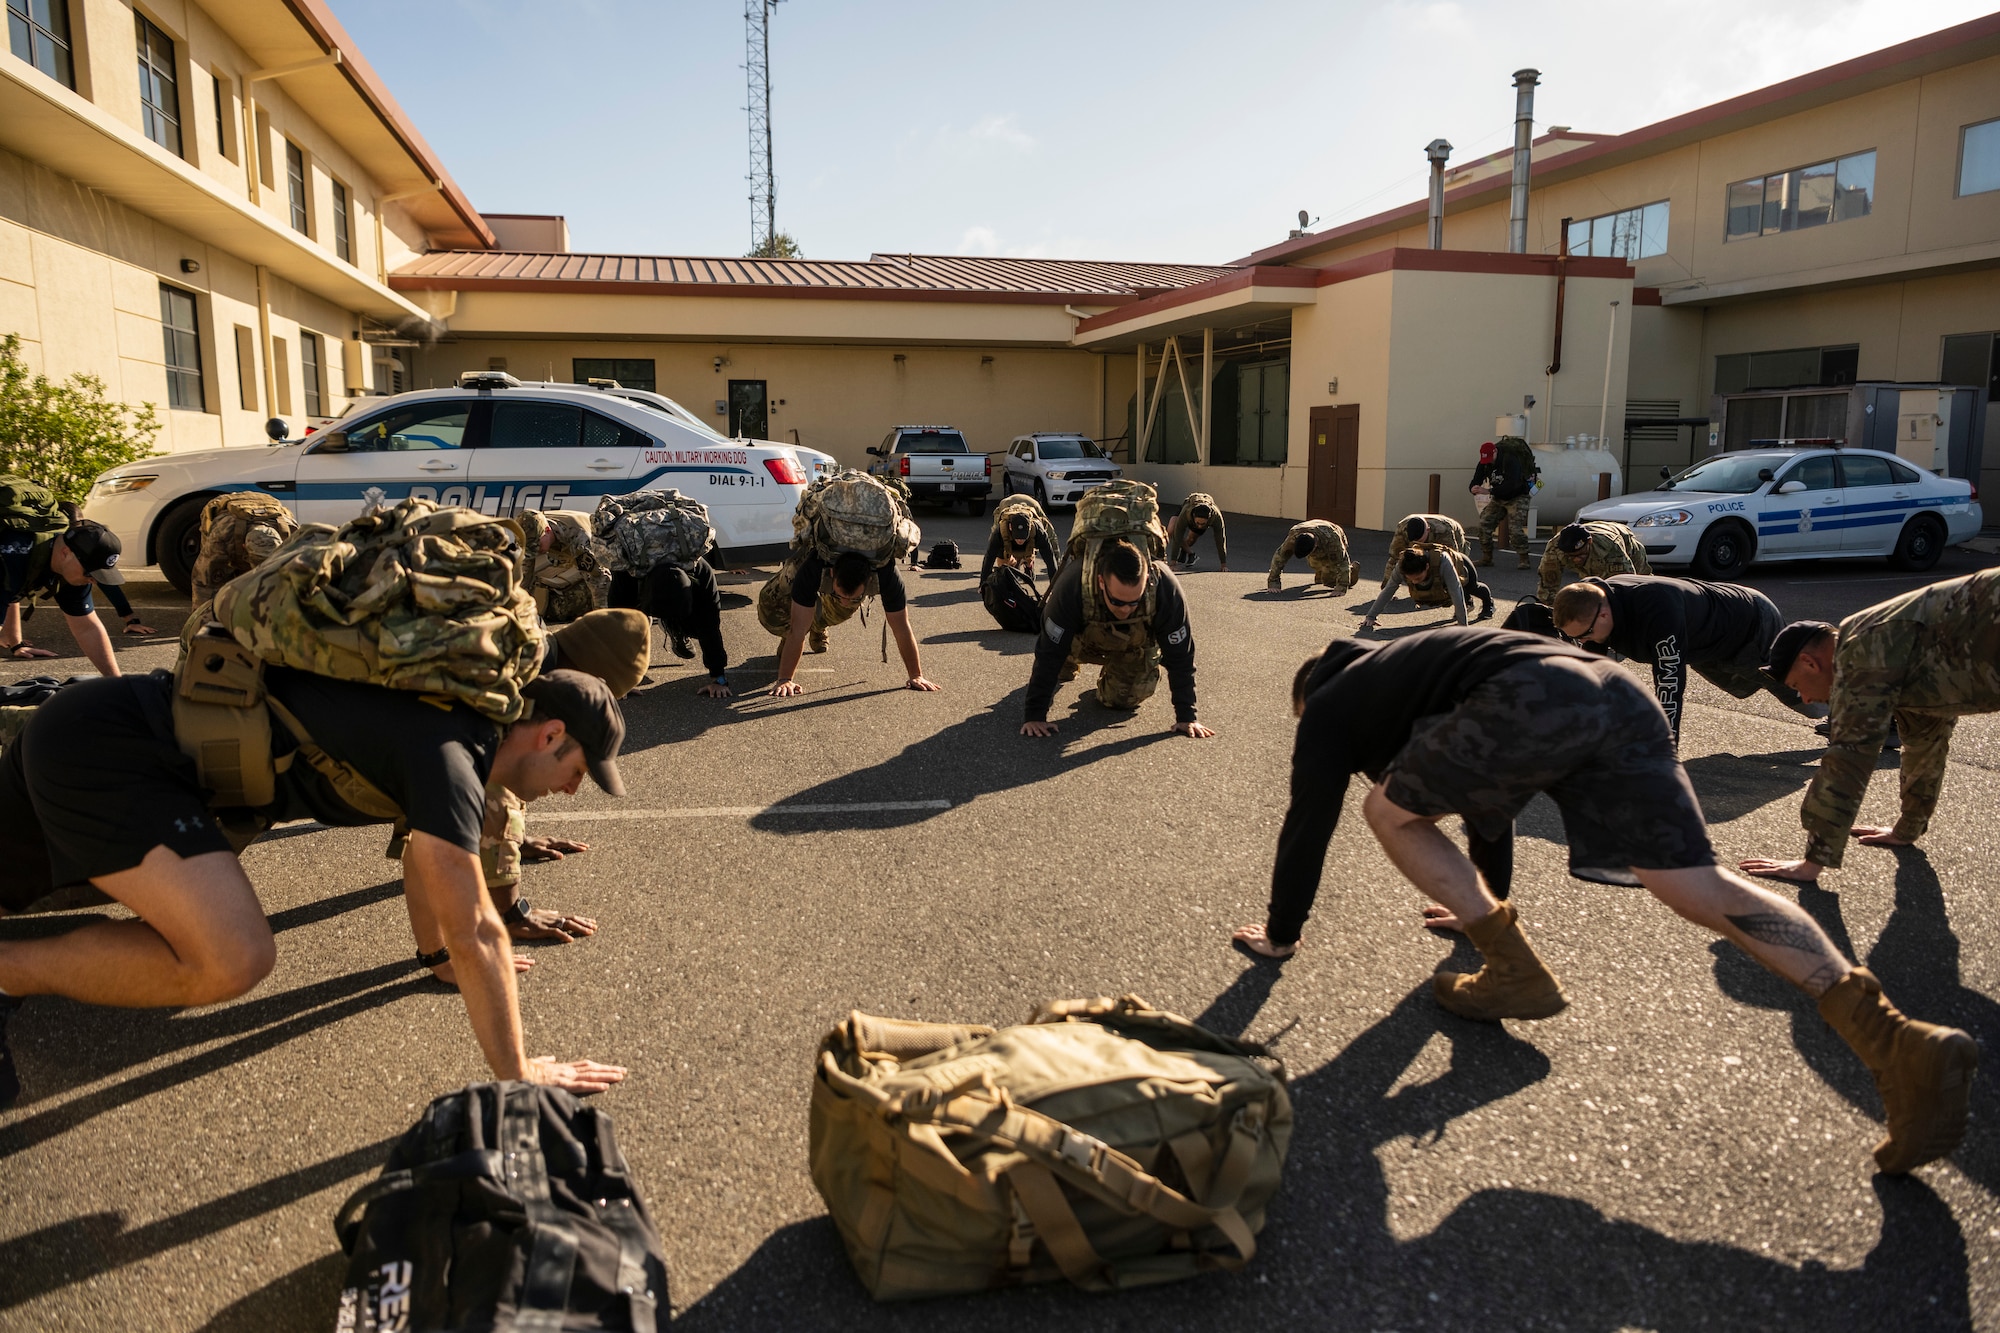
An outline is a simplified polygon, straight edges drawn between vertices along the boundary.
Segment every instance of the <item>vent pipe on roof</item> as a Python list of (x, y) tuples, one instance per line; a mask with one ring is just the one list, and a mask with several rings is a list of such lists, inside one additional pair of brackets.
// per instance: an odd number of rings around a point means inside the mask
[(1435, 250), (1443, 249), (1444, 170), (1453, 146), (1446, 140), (1439, 137), (1426, 146), (1426, 154), (1431, 165), (1429, 208), (1429, 248)]
[(1509, 240), (1509, 253), (1527, 253), (1527, 227), (1533, 117), (1534, 89), (1539, 84), (1539, 70), (1524, 69), (1515, 72), (1514, 79), (1517, 93)]

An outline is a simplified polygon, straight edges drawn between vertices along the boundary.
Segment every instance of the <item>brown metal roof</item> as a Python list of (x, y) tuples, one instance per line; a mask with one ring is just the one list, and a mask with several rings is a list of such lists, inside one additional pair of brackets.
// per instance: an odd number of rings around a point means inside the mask
[(390, 286), (403, 290), (526, 287), (547, 291), (569, 286), (631, 290), (659, 286), (770, 290), (771, 294), (846, 293), (1006, 295), (1032, 300), (1124, 300), (1207, 281), (1233, 271), (1228, 266), (924, 255), (875, 255), (865, 261), (462, 251), (439, 251), (419, 257), (391, 274)]

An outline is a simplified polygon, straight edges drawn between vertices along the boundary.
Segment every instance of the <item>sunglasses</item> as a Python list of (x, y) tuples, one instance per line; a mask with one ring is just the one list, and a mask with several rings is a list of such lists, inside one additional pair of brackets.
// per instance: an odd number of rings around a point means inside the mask
[(1139, 598), (1128, 600), (1119, 598), (1112, 594), (1107, 585), (1102, 585), (1100, 589), (1102, 595), (1107, 603), (1114, 608), (1127, 609), (1140, 607), (1144, 600), (1143, 591)]

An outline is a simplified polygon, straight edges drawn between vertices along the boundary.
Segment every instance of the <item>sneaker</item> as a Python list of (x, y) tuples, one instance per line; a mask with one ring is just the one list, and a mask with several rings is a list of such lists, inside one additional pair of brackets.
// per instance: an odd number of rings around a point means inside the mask
[(0, 1111), (10, 1107), (17, 1100), (21, 1090), (19, 1079), (6, 1032), (8, 1021), (23, 1002), (19, 997), (0, 995)]
[(670, 638), (670, 646), (676, 657), (683, 659), (692, 659), (695, 653), (686, 636), (673, 634)]

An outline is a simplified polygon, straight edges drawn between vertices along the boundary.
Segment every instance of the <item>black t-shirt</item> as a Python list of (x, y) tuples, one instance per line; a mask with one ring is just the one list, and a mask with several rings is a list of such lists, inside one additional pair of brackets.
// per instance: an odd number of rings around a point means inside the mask
[[(1666, 713), (1677, 744), (1687, 668), (1734, 661), (1761, 636), (1767, 622), (1766, 607), (1774, 617), (1777, 610), (1761, 592), (1739, 585), (1651, 575), (1621, 575), (1591, 580), (1606, 588), (1614, 625), (1604, 646), (1652, 667), (1655, 694)], [(1755, 643), (1760, 653), (1769, 644)]]
[[(73, 586), (54, 571), (51, 564), (55, 537), (46, 537), (37, 542), (30, 534), (9, 532), (0, 536), (0, 606), (10, 605), (43, 594), (50, 594), (60, 610), (68, 616), (86, 616), (94, 613), (91, 582)], [(130, 614), (128, 605), (121, 608), (123, 614)], [(123, 598), (114, 598), (114, 606)]]
[[(294, 713), (324, 751), (351, 766), (401, 808), (411, 829), (428, 833), (475, 855), (479, 852), (486, 783), (501, 736), (498, 725), (459, 703), (441, 708), (416, 692), (342, 681), (289, 669), (269, 668), (264, 676), (269, 694)], [(382, 822), (350, 808), (318, 772), (299, 759), (278, 780), (278, 798), (265, 812), (275, 821), (312, 818), (333, 826), (350, 826)], [(273, 717), (273, 754), (289, 754), (296, 745), (283, 724)]]
[(1481, 627), (1442, 627), (1379, 645), (1361, 645), (1350, 639), (1335, 640), (1309, 686), (1305, 710), (1298, 727), (1292, 764), (1290, 805), (1281, 830), (1273, 874), (1271, 924), (1279, 943), (1291, 943), (1317, 890), (1328, 845), (1336, 828), (1350, 779), (1357, 772), (1377, 781), (1405, 746), (1418, 719), (1454, 709), (1477, 686), (1515, 665), (1550, 657), (1597, 661), (1585, 651), (1543, 636)]
[[(823, 574), (827, 566), (816, 553), (807, 557), (796, 575), (792, 589), (792, 602), (798, 606), (812, 607), (818, 603)], [(882, 609), (891, 614), (903, 611), (906, 606), (906, 594), (896, 563), (891, 561), (875, 568), (873, 574), (877, 581)]]

